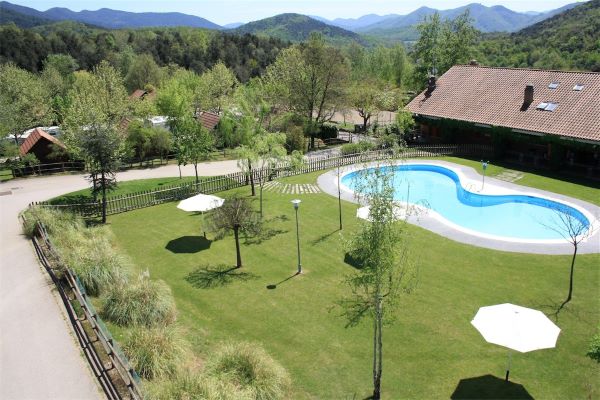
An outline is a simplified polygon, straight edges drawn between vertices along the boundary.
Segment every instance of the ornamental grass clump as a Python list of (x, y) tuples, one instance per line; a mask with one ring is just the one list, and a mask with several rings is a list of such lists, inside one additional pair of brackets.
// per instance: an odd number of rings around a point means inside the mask
[(232, 384), (242, 393), (249, 393), (253, 399), (261, 400), (286, 399), (291, 383), (290, 378), (286, 370), (277, 362), (258, 344), (243, 342), (227, 344), (216, 351), (214, 359), (210, 363), (208, 369), (209, 374)]
[(47, 207), (31, 206), (21, 213), (24, 218), (23, 232), (28, 238), (32, 238), (34, 235), (36, 223), (39, 222), (43, 223), (49, 235), (59, 232), (65, 229), (78, 228), (84, 228), (84, 222), (73, 214), (60, 211), (59, 210)]
[(197, 400), (253, 400), (252, 392), (248, 391), (242, 391), (235, 387), (229, 383), (211, 376), (194, 374), (187, 372), (183, 372), (170, 379), (146, 385), (146, 398), (150, 400), (170, 400), (174, 399)]
[(170, 327), (158, 327), (154, 328), (140, 327), (136, 327), (130, 331), (123, 343), (123, 349), (129, 360), (138, 374), (142, 377), (149, 380), (156, 379), (164, 379), (173, 377), (177, 373), (179, 366), (185, 362), (186, 344), (182, 339), (178, 331)]
[(80, 227), (61, 230), (52, 235), (57, 244), (62, 266), (70, 268), (77, 276), (89, 295), (98, 296), (113, 286), (122, 286), (128, 279), (129, 264), (128, 260), (117, 252), (112, 243), (111, 233), (106, 227), (91, 228)]
[(158, 280), (150, 280), (147, 276), (140, 275), (137, 280), (126, 285), (118, 285), (111, 287), (104, 297), (102, 316), (120, 326), (134, 326), (141, 325), (149, 327), (161, 325), (166, 325), (174, 321), (176, 314), (176, 308), (173, 296), (169, 287), (164, 281)]

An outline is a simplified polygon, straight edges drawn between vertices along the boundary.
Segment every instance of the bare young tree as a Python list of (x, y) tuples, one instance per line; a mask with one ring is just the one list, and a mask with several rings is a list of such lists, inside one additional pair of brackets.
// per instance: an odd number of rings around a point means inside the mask
[(242, 233), (256, 234), (260, 229), (260, 219), (257, 212), (253, 208), (251, 202), (248, 198), (237, 196), (233, 196), (224, 200), (223, 205), (210, 213), (208, 219), (208, 223), (213, 231), (217, 233), (217, 237), (221, 238), (231, 232), (235, 233), (234, 234), (236, 249), (236, 268), (242, 268), (242, 262), (240, 249), (239, 234)]
[(348, 241), (348, 256), (358, 271), (346, 278), (351, 294), (339, 302), (347, 321), (347, 327), (357, 325), (365, 316), (373, 322), (373, 399), (381, 399), (381, 384), (383, 368), (383, 325), (394, 320), (394, 312), (398, 305), (400, 294), (410, 292), (414, 285), (416, 276), (408, 255), (406, 221), (399, 220), (395, 212), (393, 178), (393, 170), (389, 168), (369, 168), (359, 172), (355, 190), (362, 203), (367, 203), (370, 208), (369, 221), (362, 224), (358, 232)]
[(569, 283), (569, 288), (567, 297), (559, 308), (559, 312), (572, 298), (574, 275), (574, 270), (579, 244), (590, 236), (594, 232), (585, 216), (574, 214), (573, 211), (565, 206), (561, 206), (557, 204), (553, 209), (554, 213), (551, 221), (542, 223), (543, 226), (557, 233), (573, 246), (573, 253), (571, 261)]

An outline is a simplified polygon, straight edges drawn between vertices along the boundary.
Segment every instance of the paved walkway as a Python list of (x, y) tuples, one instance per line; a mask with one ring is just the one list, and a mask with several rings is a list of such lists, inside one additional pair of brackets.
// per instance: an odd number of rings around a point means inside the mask
[[(451, 169), (459, 175), (462, 185), (467, 189), (475, 192), (494, 195), (501, 194), (523, 194), (546, 198), (576, 206), (587, 213), (587, 217), (593, 221), (592, 234), (579, 244), (577, 253), (600, 253), (600, 207), (574, 198), (524, 186), (492, 178), (485, 178), (485, 189), (481, 191), (481, 175), (472, 168), (448, 162), (417, 159), (418, 160), (406, 160), (407, 163), (413, 162), (423, 164), (440, 165)], [(478, 234), (451, 223), (437, 214), (426, 209), (421, 209), (408, 217), (409, 222), (456, 241), (476, 246), (505, 251), (515, 252), (559, 255), (557, 254), (569, 255), (573, 253), (573, 246), (565, 241), (561, 240), (538, 242), (513, 239), (513, 240)], [(336, 171), (330, 171), (318, 177), (318, 184), (322, 191), (333, 196), (338, 196), (337, 179)], [(342, 199), (352, 202), (357, 203), (353, 192), (342, 185), (341, 195)], [(360, 163), (352, 166), (344, 167), (344, 173), (364, 168)], [(369, 166), (376, 166), (378, 163), (370, 163)]]
[[(60, 298), (54, 292), (51, 280), (39, 264), (30, 241), (21, 235), (21, 228), (17, 217), (19, 212), (31, 202), (46, 200), (61, 194), (86, 188), (88, 184), (83, 175), (65, 175), (13, 180), (0, 184), (0, 265), (0, 399), (96, 399), (105, 398), (79, 349), (79, 345), (64, 312)], [(159, 168), (127, 171), (117, 174), (117, 180), (126, 180), (178, 176), (177, 165), (167, 165)], [(238, 171), (236, 160), (202, 164), (198, 169), (200, 175), (214, 176)], [(183, 175), (194, 176), (193, 166), (182, 167)]]

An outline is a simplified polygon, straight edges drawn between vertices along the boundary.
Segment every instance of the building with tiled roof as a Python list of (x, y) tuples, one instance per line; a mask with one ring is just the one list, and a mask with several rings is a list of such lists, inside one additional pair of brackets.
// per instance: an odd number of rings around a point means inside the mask
[(198, 111), (197, 114), (197, 119), (205, 129), (207, 129), (211, 131), (216, 128), (216, 127), (220, 121), (221, 117), (217, 114), (211, 112), (205, 111)]
[(578, 165), (596, 170), (600, 167), (600, 73), (485, 67), (477, 65), (459, 65), (453, 67), (438, 79), (430, 79), (427, 89), (414, 98), (407, 106), (419, 123), (422, 137), (428, 142), (491, 143), (500, 148), (505, 155), (516, 158), (520, 162), (559, 167), (563, 164), (574, 166)]
[(41, 163), (52, 162), (58, 161), (56, 159), (52, 159), (48, 156), (53, 152), (53, 146), (57, 146), (66, 150), (66, 146), (59, 140), (46, 132), (40, 128), (35, 128), (27, 137), (24, 142), (20, 145), (19, 150), (21, 156), (29, 153), (33, 153)]

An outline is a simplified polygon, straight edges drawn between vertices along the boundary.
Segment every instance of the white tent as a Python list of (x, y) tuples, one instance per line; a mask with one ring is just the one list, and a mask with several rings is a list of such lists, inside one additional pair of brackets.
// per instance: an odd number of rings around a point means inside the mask
[(198, 194), (198, 195), (191, 197), (180, 202), (177, 207), (182, 210), (190, 212), (205, 212), (222, 206), (224, 201), (222, 198), (212, 195)]

